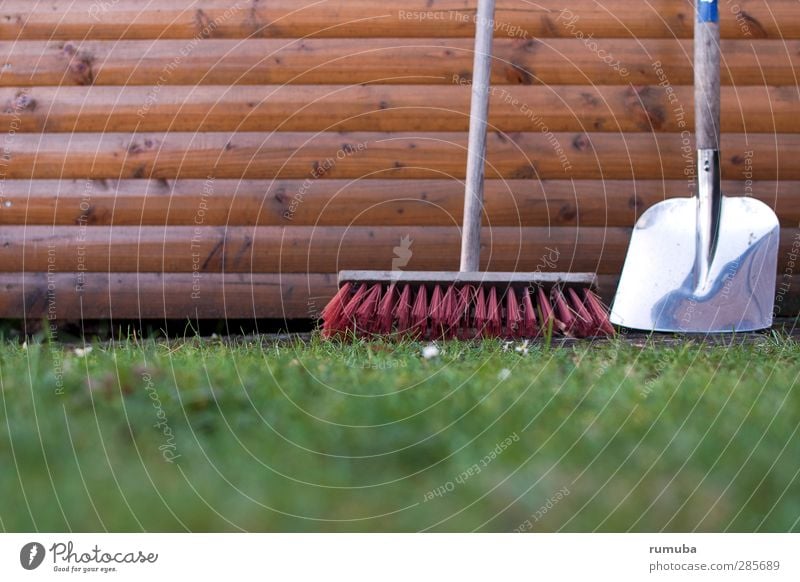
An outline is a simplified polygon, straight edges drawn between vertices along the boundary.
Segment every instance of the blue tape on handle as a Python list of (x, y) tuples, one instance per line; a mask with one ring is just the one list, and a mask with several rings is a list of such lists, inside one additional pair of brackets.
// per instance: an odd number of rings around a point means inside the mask
[(698, 22), (707, 22), (718, 23), (719, 21), (718, 0), (697, 0), (697, 4)]

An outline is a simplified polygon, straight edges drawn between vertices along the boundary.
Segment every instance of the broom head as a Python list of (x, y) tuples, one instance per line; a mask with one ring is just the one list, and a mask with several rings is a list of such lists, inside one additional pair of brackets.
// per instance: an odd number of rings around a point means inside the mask
[(358, 271), (344, 271), (339, 274), (339, 291), (322, 312), (322, 334), (328, 338), (350, 335), (359, 337), (380, 336), (414, 337), (419, 339), (474, 338), (478, 337), (516, 339), (550, 335), (580, 338), (611, 336), (614, 332), (607, 309), (596, 294), (597, 278), (593, 273), (479, 273), (440, 272)]

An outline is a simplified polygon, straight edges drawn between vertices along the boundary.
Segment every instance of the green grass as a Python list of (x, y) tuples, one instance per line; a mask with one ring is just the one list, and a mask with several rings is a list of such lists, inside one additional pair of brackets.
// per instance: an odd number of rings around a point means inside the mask
[(523, 354), (498, 342), (479, 344), (443, 343), (439, 357), (423, 359), (421, 344), (273, 344), (266, 341), (216, 342), (127, 342), (111, 347), (98, 345), (84, 358), (65, 345), (0, 345), (0, 462), (0, 530), (218, 531), (511, 531), (518, 529), (537, 531), (800, 531), (800, 392), (796, 387), (800, 364), (800, 348), (789, 340), (765, 336), (749, 346), (711, 347), (697, 343), (639, 348), (620, 342), (564, 348), (533, 346)]

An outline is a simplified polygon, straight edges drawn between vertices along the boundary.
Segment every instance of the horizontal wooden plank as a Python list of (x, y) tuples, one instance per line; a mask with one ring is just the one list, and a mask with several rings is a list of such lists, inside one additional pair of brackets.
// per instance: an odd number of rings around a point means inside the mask
[[(0, 233), (0, 272), (150, 272), (202, 274), (207, 273), (325, 273), (343, 270), (373, 270), (444, 271), (457, 270), (460, 253), (460, 230), (455, 227), (167, 227), (77, 227), (4, 227)], [(483, 227), (481, 269), (494, 271), (595, 272), (602, 274), (618, 274), (623, 266), (631, 229), (619, 227), (555, 228), (535, 227)], [(782, 235), (781, 271), (787, 262), (796, 230), (785, 229)]]
[[(200, 40), (43, 42), (25, 41), (0, 43), (0, 86), (75, 85), (150, 85), (149, 103), (164, 99), (170, 85), (301, 84), (443, 84), (466, 83), (471, 77), (473, 53), (472, 39), (389, 39)], [(494, 85), (573, 84), (624, 85), (655, 84), (690, 85), (693, 80), (691, 41), (656, 39), (529, 39), (496, 39), (492, 79)], [(766, 40), (754, 42), (722, 41), (722, 83), (729, 85), (795, 85), (800, 61), (800, 40)]]
[[(320, 178), (338, 179), (421, 178), (449, 179), (464, 177), (466, 161), (466, 133), (244, 133), (100, 134), (15, 134), (5, 141), (4, 175), (5, 179), (138, 178), (174, 179), (179, 178), (278, 178), (316, 181)], [(694, 146), (688, 129), (684, 136), (676, 134), (491, 133), (489, 140), (487, 177), (511, 179), (680, 179), (693, 170)], [(727, 179), (746, 177), (756, 180), (800, 180), (800, 134), (726, 134), (723, 138), (722, 175)]]
[[(0, 225), (45, 225), (190, 226), (199, 220), (205, 225), (232, 226), (452, 226), (460, 224), (463, 211), (463, 183), (458, 180), (319, 180), (308, 186), (301, 180), (252, 181), (224, 180), (180, 180), (176, 181), (140, 180), (103, 181), (81, 180), (6, 180), (0, 190)], [(630, 226), (645, 209), (664, 199), (689, 195), (688, 183), (684, 180), (650, 181), (488, 180), (485, 189), (486, 222), (495, 226)], [(725, 181), (722, 189), (728, 194), (753, 196), (772, 206), (785, 226), (800, 224), (800, 181), (767, 182)]]
[[(151, 99), (152, 88), (144, 86), (110, 87), (60, 87), (0, 88), (0, 132), (95, 132), (152, 131), (468, 131), (470, 88), (464, 85), (436, 86), (421, 92), (419, 86), (320, 86), (287, 85), (281, 86), (172, 86), (164, 89), (156, 101)], [(505, 86), (492, 91), (489, 121), (495, 129), (508, 132), (542, 131), (643, 132), (679, 132), (694, 125), (692, 86), (678, 86), (668, 89), (656, 86)], [(722, 88), (722, 131), (727, 132), (800, 132), (800, 97), (794, 87), (747, 86)]]
[[(63, 322), (99, 319), (125, 320), (236, 319), (264, 318), (287, 320), (318, 319), (322, 310), (336, 291), (336, 274), (205, 274), (199, 280), (190, 274), (130, 273), (21, 273), (0, 273), (0, 318)], [(776, 315), (795, 316), (800, 310), (800, 294), (787, 292), (778, 294), (780, 301), (776, 302)], [(607, 305), (611, 304), (619, 279), (618, 275), (601, 275), (599, 279), (599, 293)], [(790, 291), (797, 282), (791, 277), (777, 278), (777, 287), (788, 284)]]
[[(199, 35), (217, 38), (270, 37), (428, 37), (473, 37), (476, 0), (404, 0), (393, 5), (372, 0), (272, 0), (268, 2), (223, 0), (141, 2), (137, 0), (48, 0), (46, 9), (31, 10), (31, 0), (5, 0), (0, 7), (0, 40), (93, 38), (114, 40), (121, 39), (192, 38)], [(498, 36), (554, 37), (572, 34), (569, 25), (595, 37), (691, 37), (692, 6), (684, 0), (651, 0), (632, 10), (630, 0), (571, 0), (565, 12), (563, 3), (554, 1), (498, 0), (496, 17)], [(794, 0), (738, 0), (722, 6), (722, 35), (729, 38), (800, 38), (800, 8)]]
[[(200, 273), (277, 272), (285, 273), (332, 272), (357, 269), (384, 270), (400, 265), (407, 270), (457, 270), (460, 244), (459, 228), (452, 227), (219, 227), (9, 227), (0, 230), (0, 271), (166, 272)], [(558, 270), (615, 272), (621, 267), (629, 235), (629, 228), (485, 228), (482, 267), (496, 271), (536, 270), (540, 258), (549, 256), (553, 248), (558, 252)]]
[(43, 320), (122, 319), (243, 319), (251, 318), (296, 319), (316, 318), (336, 289), (336, 274), (291, 275), (287, 274), (205, 274), (199, 279), (190, 274), (130, 273), (0, 273), (0, 318)]

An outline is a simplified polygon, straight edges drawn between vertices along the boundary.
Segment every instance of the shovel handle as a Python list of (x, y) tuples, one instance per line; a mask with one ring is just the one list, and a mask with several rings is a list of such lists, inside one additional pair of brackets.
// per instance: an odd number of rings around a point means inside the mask
[(474, 58), (467, 165), (460, 270), (462, 272), (475, 272), (479, 270), (480, 258), (480, 240), (483, 209), (485, 165), (486, 151), (493, 35), (494, 25), (495, 0), (479, 0), (477, 13)]
[(720, 150), (720, 34), (718, 0), (696, 0), (696, 16), (694, 39), (694, 71), (696, 130), (697, 150)]
[(722, 200), (720, 162), (720, 37), (718, 0), (696, 0), (697, 19), (695, 23), (694, 48), (696, 137), (698, 153), (697, 216), (695, 269), (695, 289), (699, 292), (705, 292), (707, 283), (711, 280), (710, 271), (716, 253), (721, 221)]

